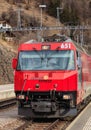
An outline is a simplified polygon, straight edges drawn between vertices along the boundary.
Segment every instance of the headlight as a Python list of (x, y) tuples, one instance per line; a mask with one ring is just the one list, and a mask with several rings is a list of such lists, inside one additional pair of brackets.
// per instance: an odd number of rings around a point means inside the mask
[(21, 99), (25, 99), (25, 96), (23, 95), (18, 95), (18, 97), (16, 98)]
[(65, 100), (71, 99), (71, 96), (69, 95), (63, 95), (63, 99), (67, 99)]

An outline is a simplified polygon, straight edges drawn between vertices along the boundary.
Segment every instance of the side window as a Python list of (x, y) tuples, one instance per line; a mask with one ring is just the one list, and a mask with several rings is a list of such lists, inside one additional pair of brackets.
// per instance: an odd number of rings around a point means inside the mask
[(78, 51), (77, 53), (77, 62), (78, 74), (78, 86), (80, 90), (82, 87), (82, 68), (81, 55)]
[(79, 70), (82, 66), (81, 59), (81, 54), (77, 51), (76, 54), (77, 56), (77, 60), (76, 63)]

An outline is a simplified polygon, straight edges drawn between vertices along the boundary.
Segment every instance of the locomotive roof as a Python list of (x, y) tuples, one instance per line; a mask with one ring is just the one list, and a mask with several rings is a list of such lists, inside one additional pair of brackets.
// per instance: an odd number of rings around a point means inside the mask
[[(73, 43), (76, 47), (78, 51), (86, 53), (89, 55), (90, 55), (90, 52), (84, 47), (83, 47), (79, 44), (71, 39), (71, 38), (64, 35), (58, 34), (53, 34), (55, 35), (44, 37), (42, 39), (42, 44), (44, 42), (48, 42), (46, 43), (50, 42), (54, 43), (52, 42), (69, 42)], [(32, 39), (28, 41), (23, 44), (32, 44), (36, 43), (36, 44), (40, 42), (35, 41), (37, 40)]]
[(53, 35), (48, 37), (43, 38), (46, 40), (44, 41), (48, 41), (49, 39), (49, 42), (53, 41), (51, 42), (55, 41), (54, 42), (56, 41), (57, 43), (57, 39), (59, 41), (60, 39), (60, 42), (70, 42), (74, 44), (76, 46), (77, 50), (88, 54), (89, 55), (91, 55), (91, 54), (87, 49), (86, 47), (83, 47), (75, 41), (74, 42), (71, 38), (64, 35), (56, 34)]

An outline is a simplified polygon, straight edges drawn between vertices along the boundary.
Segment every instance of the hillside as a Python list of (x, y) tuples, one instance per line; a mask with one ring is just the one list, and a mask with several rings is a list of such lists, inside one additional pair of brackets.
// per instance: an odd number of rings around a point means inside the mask
[(17, 53), (13, 47), (8, 45), (7, 43), (2, 40), (0, 40), (0, 84), (13, 83), (13, 72), (11, 64), (12, 58), (16, 56), (16, 52)]

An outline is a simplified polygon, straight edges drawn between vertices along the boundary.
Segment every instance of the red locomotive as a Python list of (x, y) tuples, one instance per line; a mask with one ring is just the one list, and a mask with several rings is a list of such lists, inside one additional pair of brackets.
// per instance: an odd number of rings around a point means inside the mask
[(18, 51), (18, 57), (13, 59), (12, 64), (14, 71), (14, 88), (16, 96), (18, 100), (18, 114), (21, 115), (33, 118), (59, 118), (71, 116), (70, 117), (77, 115), (77, 108), (79, 104), (91, 94), (91, 57), (83, 48), (78, 46), (78, 44), (67, 38), (59, 35), (55, 35), (57, 36), (52, 38), (51, 37), (49, 38), (50, 42), (46, 37), (43, 42), (29, 42), (21, 44), (20, 45)]

